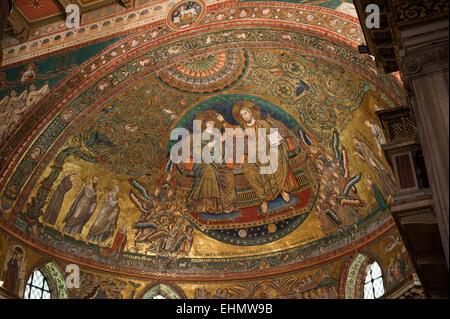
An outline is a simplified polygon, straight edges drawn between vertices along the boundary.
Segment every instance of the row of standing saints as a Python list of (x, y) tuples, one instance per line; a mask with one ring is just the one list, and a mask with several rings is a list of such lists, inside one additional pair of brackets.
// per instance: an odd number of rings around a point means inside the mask
[[(278, 141), (278, 170), (273, 174), (260, 174), (260, 167), (267, 165), (259, 162), (251, 163), (247, 160), (247, 149), (244, 150), (244, 160), (242, 164), (229, 163), (225, 160), (221, 163), (194, 163), (191, 168), (193, 175), (191, 189), (182, 201), (178, 195), (175, 170), (164, 173), (160, 183), (149, 193), (137, 180), (130, 179), (132, 190), (129, 197), (141, 214), (139, 220), (131, 225), (135, 231), (132, 248), (137, 252), (154, 253), (174, 257), (187, 256), (193, 244), (193, 228), (179, 212), (184, 211), (213, 214), (226, 214), (237, 210), (235, 205), (236, 197), (233, 166), (239, 166), (249, 185), (256, 195), (259, 210), (264, 214), (268, 208), (268, 203), (280, 197), (286, 202), (291, 201), (291, 191), (299, 185), (289, 166), (290, 132), (285, 126), (269, 117), (262, 119), (260, 109), (255, 103), (248, 101), (240, 101), (235, 104), (232, 112), (239, 125), (228, 124), (222, 115), (212, 110), (203, 111), (195, 118), (202, 121), (202, 129), (207, 131), (216, 128), (223, 131), (227, 128), (234, 128), (234, 137), (245, 132), (257, 132), (258, 127), (268, 129), (276, 127), (283, 138)], [(361, 178), (361, 174), (354, 177), (349, 176), (347, 152), (345, 148), (338, 146), (338, 137), (336, 133), (333, 153), (326, 151), (315, 142), (313, 138), (302, 132), (301, 136), (304, 147), (317, 170), (320, 186), (316, 203), (316, 208), (322, 231), (328, 236), (349, 228), (355, 228), (360, 217), (359, 208), (365, 203), (358, 197), (355, 185)], [(104, 247), (101, 252), (121, 257), (128, 242), (127, 222), (120, 210), (120, 186), (116, 183), (106, 195), (95, 220), (88, 230), (85, 240), (101, 244), (114, 237), (112, 247)], [(79, 239), (85, 226), (94, 214), (98, 205), (98, 176), (90, 176), (91, 180), (78, 195), (65, 216), (60, 229), (64, 233)], [(367, 164), (374, 179), (366, 175), (366, 181), (373, 191), (379, 205), (383, 207), (383, 200), (394, 192), (394, 183), (385, 165), (366, 143), (354, 136), (355, 155)], [(42, 222), (53, 227), (60, 213), (66, 193), (72, 189), (76, 180), (77, 172), (70, 170), (60, 182), (53, 193), (41, 218)], [(383, 133), (377, 124), (366, 121), (374, 137), (377, 147), (384, 142)], [(213, 141), (202, 141), (202, 151), (212, 151), (215, 145)], [(249, 134), (245, 139), (258, 138), (257, 134)], [(225, 141), (225, 132), (221, 141)]]

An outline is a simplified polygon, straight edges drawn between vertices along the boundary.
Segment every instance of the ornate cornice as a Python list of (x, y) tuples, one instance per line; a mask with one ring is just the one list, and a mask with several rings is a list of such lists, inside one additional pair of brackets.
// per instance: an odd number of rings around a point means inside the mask
[(449, 2), (446, 0), (418, 0), (414, 1), (408, 0), (404, 0), (400, 1), (396, 0), (389, 0), (389, 4), (392, 8), (394, 25), (398, 28), (414, 25), (418, 23), (424, 23), (437, 20), (438, 19), (444, 19), (448, 17), (449, 9)]
[[(447, 44), (430, 46), (427, 50), (422, 50), (419, 52), (412, 53), (407, 55), (401, 62), (400, 69), (403, 73), (409, 77), (428, 74), (443, 68), (446, 69), (441, 67), (445, 64), (448, 70), (448, 41)], [(438, 68), (435, 67), (439, 64)]]
[[(371, 54), (375, 56), (378, 65), (384, 69), (386, 73), (391, 73), (403, 68), (408, 72), (420, 72), (420, 63), (413, 58), (402, 61), (403, 56), (399, 53), (408, 45), (409, 38), (416, 36), (421, 36), (421, 34), (407, 35), (409, 30), (422, 28), (437, 21), (448, 20), (448, 1), (444, 0), (423, 0), (419, 1), (403, 0), (354, 0), (355, 5), (367, 43), (370, 49)], [(379, 6), (380, 10), (380, 28), (369, 29), (365, 24), (367, 14), (364, 9), (370, 4), (375, 4)], [(436, 30), (424, 30), (426, 36), (429, 32), (433, 32)]]

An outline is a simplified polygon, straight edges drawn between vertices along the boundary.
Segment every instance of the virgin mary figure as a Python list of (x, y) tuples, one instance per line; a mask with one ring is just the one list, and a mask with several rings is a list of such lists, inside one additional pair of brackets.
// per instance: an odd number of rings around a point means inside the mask
[[(208, 163), (203, 161), (199, 163), (194, 163), (193, 170), (194, 175), (191, 189), (187, 198), (187, 206), (190, 211), (201, 213), (231, 213), (234, 209), (234, 203), (236, 198), (234, 177), (232, 169), (223, 162), (219, 163), (214, 162)], [(212, 110), (206, 110), (199, 114), (196, 119), (202, 121), (202, 131), (213, 135), (213, 128), (220, 130), (223, 124), (218, 120), (218, 113)], [(209, 152), (213, 157), (214, 148), (216, 142), (201, 140), (201, 150), (193, 150), (202, 153)], [(223, 144), (224, 137), (220, 140)]]
[[(268, 121), (260, 118), (260, 111), (257, 105), (250, 101), (239, 101), (233, 107), (232, 112), (233, 116), (240, 124), (241, 134), (235, 132), (235, 137), (244, 136), (247, 146), (244, 154), (248, 155), (248, 139), (255, 139), (255, 145), (258, 145), (258, 139), (261, 138), (258, 133), (258, 129), (265, 129), (268, 135), (274, 127), (278, 129), (279, 137), (276, 142), (278, 149), (277, 168), (274, 172), (262, 174), (260, 168), (271, 165), (260, 162), (259, 158), (254, 162), (248, 160), (248, 156), (245, 158), (243, 166), (243, 172), (261, 205), (261, 209), (262, 213), (266, 213), (268, 209), (268, 201), (275, 200), (280, 194), (285, 202), (290, 202), (290, 196), (289, 192), (298, 187), (298, 183), (289, 167), (289, 147), (285, 136), (281, 136), (284, 129), (276, 127)], [(269, 138), (266, 138), (266, 149), (267, 153), (271, 147)], [(225, 123), (225, 127), (232, 127), (232, 125)]]

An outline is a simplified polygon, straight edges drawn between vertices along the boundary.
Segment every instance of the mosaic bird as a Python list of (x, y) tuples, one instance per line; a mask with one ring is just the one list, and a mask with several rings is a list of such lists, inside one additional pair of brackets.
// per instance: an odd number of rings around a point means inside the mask
[(349, 191), (361, 180), (361, 174), (358, 174), (350, 180), (347, 184), (344, 189), (344, 195), (348, 195)]
[(108, 146), (114, 146), (112, 142), (109, 139), (109, 138), (101, 134), (97, 131), (96, 131), (85, 144), (88, 148), (94, 145), (103, 144), (107, 145)]
[(310, 88), (304, 81), (300, 80), (299, 81), (297, 84), (298, 85), (296, 89), (296, 96), (298, 96), (304, 92), (305, 90), (309, 90)]
[(339, 134), (335, 129), (333, 132), (333, 151), (334, 149), (336, 159), (340, 159), (339, 142)]
[(135, 180), (133, 178), (131, 181), (130, 179), (130, 184), (138, 190), (145, 198), (146, 199), (150, 199), (151, 196), (147, 193), (146, 189)]
[(326, 215), (330, 217), (333, 221), (334, 222), (338, 225), (342, 224), (342, 223), (338, 217), (337, 218), (336, 214), (329, 209), (326, 209)]
[(137, 288), (138, 289), (141, 285), (142, 284), (138, 283), (137, 284), (132, 281), (129, 281), (128, 284), (134, 288), (130, 297), (131, 300), (134, 296)]
[(299, 134), (302, 140), (306, 146), (312, 146), (314, 144), (307, 134), (300, 128), (299, 129)]
[(172, 111), (164, 108), (163, 107), (163, 111), (170, 115), (171, 120), (172, 120), (178, 116)]
[(115, 103), (108, 108), (103, 109), (102, 112), (105, 114), (107, 114), (115, 109), (116, 105), (116, 103)]
[(139, 127), (140, 126), (136, 125), (127, 124), (125, 127), (126, 130), (132, 133), (134, 133)]
[(167, 172), (171, 172), (173, 169), (173, 162), (169, 159), (166, 164), (165, 167), (165, 171)]

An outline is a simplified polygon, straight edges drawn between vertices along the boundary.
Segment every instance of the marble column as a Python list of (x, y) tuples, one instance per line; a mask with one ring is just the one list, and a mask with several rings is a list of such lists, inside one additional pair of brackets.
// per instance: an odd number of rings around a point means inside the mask
[(448, 60), (448, 20), (413, 26), (399, 31), (403, 42), (403, 48), (398, 52), (401, 59), (400, 72), (408, 80), (411, 87), (411, 105), (416, 121), (423, 150), (433, 196), (433, 203), (448, 267), (449, 263), (449, 225), (448, 221), (449, 213), (449, 83)]

